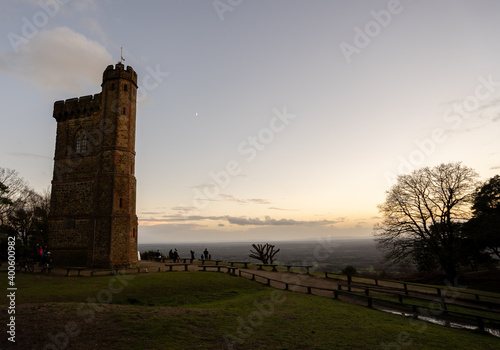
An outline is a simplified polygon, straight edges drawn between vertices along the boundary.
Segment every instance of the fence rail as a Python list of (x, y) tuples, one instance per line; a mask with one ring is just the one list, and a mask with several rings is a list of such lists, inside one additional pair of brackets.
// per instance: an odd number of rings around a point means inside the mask
[[(396, 309), (411, 310), (417, 318), (419, 315), (431, 317), (448, 322), (451, 320), (464, 323), (468, 325), (475, 323), (480, 331), (485, 331), (487, 323), (491, 329), (500, 330), (500, 319), (493, 318), (480, 315), (448, 310), (445, 303), (439, 302), (440, 307), (425, 306), (412, 303), (404, 302), (401, 294), (401, 299), (396, 301), (373, 297), (369, 293), (361, 294), (350, 291), (342, 290), (342, 285), (339, 283), (337, 289), (303, 285), (270, 278), (251, 272), (239, 270), (239, 276), (243, 278), (243, 274), (250, 275), (252, 280), (263, 279), (266, 285), (271, 286), (271, 282), (283, 285), (285, 290), (291, 290), (292, 286), (306, 290), (308, 294), (314, 294), (313, 291), (316, 290), (331, 292), (334, 299), (340, 299), (339, 296), (344, 296), (364, 301), (369, 308), (374, 308), (374, 304), (385, 305), (389, 304)], [(479, 312), (491, 311), (480, 308), (468, 307), (466, 308), (472, 310)], [(406, 298), (415, 298), (433, 303), (436, 302), (428, 299), (406, 296)], [(462, 307), (462, 305), (452, 304)]]
[[(436, 295), (440, 297), (443, 293), (450, 292), (457, 292), (463, 295), (468, 295), (473, 296), (475, 301), (482, 301), (494, 304), (500, 307), (500, 296), (489, 295), (471, 292), (458, 288), (446, 288), (433, 286), (422, 284), (392, 280), (387, 280), (371, 278), (359, 277), (362, 280), (372, 280), (373, 284), (358, 281), (357, 284), (382, 287), (393, 288), (388, 286), (383, 286), (379, 283), (402, 285), (402, 290), (407, 296), (411, 292), (422, 293), (420, 294)], [(346, 280), (340, 277), (346, 277), (348, 284), (352, 284), (353, 276), (347, 275), (340, 275), (328, 272), (324, 272), (325, 278), (337, 280)], [(436, 292), (426, 292), (415, 290), (416, 288), (421, 289), (433, 290)], [(461, 298), (464, 300), (471, 300), (466, 298)], [(333, 275), (336, 277), (329, 277), (329, 275)], [(416, 287), (413, 290), (409, 287)], [(485, 299), (490, 299), (489, 301)]]

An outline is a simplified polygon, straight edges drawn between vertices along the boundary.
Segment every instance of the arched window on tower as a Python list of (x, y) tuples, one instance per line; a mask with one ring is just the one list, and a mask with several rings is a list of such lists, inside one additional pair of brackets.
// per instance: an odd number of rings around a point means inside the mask
[(76, 153), (82, 154), (87, 152), (87, 142), (88, 140), (85, 132), (83, 131), (78, 134), (76, 140)]

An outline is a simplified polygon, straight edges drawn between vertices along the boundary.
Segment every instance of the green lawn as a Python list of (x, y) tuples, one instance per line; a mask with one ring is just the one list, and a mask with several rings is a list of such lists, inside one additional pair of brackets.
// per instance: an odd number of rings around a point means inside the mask
[[(126, 276), (76, 277), (38, 276), (19, 274), (16, 279), (17, 295), (16, 302), (17, 348), (42, 349), (52, 343), (67, 349), (222, 349), (470, 349), (499, 349), (500, 339), (488, 335), (429, 324), (322, 297), (277, 290), (249, 280), (221, 273), (187, 272), (158, 273)], [(6, 336), (2, 335), (0, 349), (5, 344)], [(2, 298), (0, 304), (7, 306), (6, 298)], [(6, 274), (0, 274), (6, 282)]]

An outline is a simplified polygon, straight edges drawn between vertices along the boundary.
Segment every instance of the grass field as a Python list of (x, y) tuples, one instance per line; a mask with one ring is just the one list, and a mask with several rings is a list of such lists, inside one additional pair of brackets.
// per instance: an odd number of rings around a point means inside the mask
[[(385, 313), (327, 298), (297, 293), (280, 291), (243, 278), (234, 277), (221, 273), (187, 272), (81, 278), (19, 274), (16, 279), (16, 348), (39, 349), (259, 349), (499, 349), (500, 339), (471, 331), (448, 328)], [(0, 339), (1, 348), (10, 348), (4, 330)], [(2, 311), (7, 305), (7, 298), (1, 298)], [(6, 275), (2, 273), (3, 280), (7, 281)], [(6, 312), (2, 312), (2, 317), (7, 317)]]

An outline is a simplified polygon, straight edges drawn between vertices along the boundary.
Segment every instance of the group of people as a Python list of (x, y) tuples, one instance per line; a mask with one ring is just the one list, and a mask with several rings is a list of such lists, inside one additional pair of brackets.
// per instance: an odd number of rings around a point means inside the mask
[(172, 249), (169, 252), (169, 258), (175, 263), (181, 262), (180, 261), (180, 256), (176, 248), (173, 252)]
[[(180, 262), (180, 256), (177, 250), (178, 249), (173, 250), (171, 249), (168, 254), (168, 258), (172, 260), (175, 264), (175, 262)], [(156, 260), (160, 260), (163, 258), (163, 254), (161, 253), (159, 249), (158, 249), (155, 254), (155, 258)]]
[[(172, 250), (171, 248), (168, 254), (168, 258), (172, 260), (175, 263), (180, 262), (180, 256), (177, 250), (177, 249)], [(211, 260), (211, 256), (208, 251), (206, 247), (205, 249), (201, 256), (201, 260)], [(158, 249), (155, 254), (155, 259), (161, 261), (162, 257), (163, 259), (163, 254), (161, 253), (159, 249)], [(191, 260), (195, 260), (195, 251), (191, 250), (190, 249)]]
[(211, 253), (210, 255), (207, 249), (206, 247), (202, 255), (201, 256), (201, 260), (211, 260)]
[(39, 264), (41, 266), (50, 266), (52, 263), (52, 258), (51, 253), (52, 252), (48, 251), (47, 246), (43, 246), (38, 243), (37, 243), (34, 248), (33, 254), (34, 258), (34, 262)]

